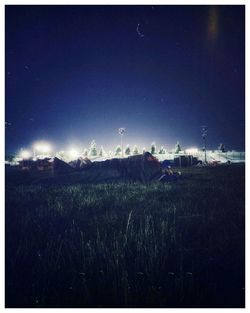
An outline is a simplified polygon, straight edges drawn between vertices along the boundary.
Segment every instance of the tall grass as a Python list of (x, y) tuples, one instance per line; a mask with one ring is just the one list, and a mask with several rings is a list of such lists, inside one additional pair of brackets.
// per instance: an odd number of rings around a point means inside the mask
[(182, 179), (169, 185), (156, 182), (145, 185), (138, 183), (126, 183), (61, 186), (36, 186), (26, 185), (6, 188), (6, 307), (244, 307), (244, 168), (240, 166), (231, 166), (206, 169), (194, 169), (184, 174)]

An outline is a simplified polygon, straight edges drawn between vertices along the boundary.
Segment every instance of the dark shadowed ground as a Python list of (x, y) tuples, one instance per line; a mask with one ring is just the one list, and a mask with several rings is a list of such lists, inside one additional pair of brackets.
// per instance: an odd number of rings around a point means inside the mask
[(244, 307), (245, 281), (245, 195), (244, 164), (206, 168), (191, 168), (183, 170), (182, 178), (177, 181), (165, 184), (157, 182), (145, 184), (133, 182), (115, 182), (96, 184), (72, 184), (62, 185), (30, 184), (31, 178), (26, 174), (6, 171), (6, 307)]

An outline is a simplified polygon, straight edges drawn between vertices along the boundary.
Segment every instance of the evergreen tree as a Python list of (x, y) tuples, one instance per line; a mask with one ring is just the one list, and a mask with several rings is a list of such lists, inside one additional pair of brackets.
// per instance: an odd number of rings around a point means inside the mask
[(83, 152), (83, 156), (86, 157), (88, 156), (88, 150), (85, 148)]
[(125, 155), (130, 155), (131, 154), (131, 150), (129, 146), (128, 144), (125, 150)]
[(115, 155), (117, 156), (121, 155), (122, 150), (121, 149), (120, 145), (118, 145), (115, 151)]
[(156, 154), (156, 146), (154, 141), (151, 146), (151, 153), (152, 155)]
[(181, 149), (180, 145), (178, 140), (175, 146), (175, 153), (178, 154), (181, 150)]
[(225, 145), (222, 143), (221, 143), (218, 148), (218, 150), (222, 151), (220, 152), (225, 152)]
[(95, 140), (92, 140), (90, 145), (90, 149), (89, 154), (91, 156), (97, 156), (97, 149), (96, 145)]
[(99, 156), (102, 157), (104, 157), (106, 154), (102, 145), (99, 152)]
[(139, 154), (139, 151), (137, 145), (135, 145), (133, 149), (133, 155), (135, 155)]
[(142, 151), (143, 155), (146, 151), (146, 148), (144, 147)]
[(159, 154), (165, 154), (166, 152), (166, 151), (162, 145), (160, 151), (159, 149)]

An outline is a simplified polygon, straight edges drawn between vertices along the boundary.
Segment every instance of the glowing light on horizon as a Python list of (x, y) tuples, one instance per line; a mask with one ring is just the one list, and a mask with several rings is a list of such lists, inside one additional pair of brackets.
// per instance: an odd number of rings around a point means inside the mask
[(20, 153), (20, 158), (24, 159), (28, 159), (31, 158), (32, 154), (31, 151), (27, 150), (22, 150)]
[(40, 141), (42, 142), (37, 142), (33, 145), (34, 151), (39, 153), (46, 154), (50, 153), (52, 150), (51, 144), (47, 142), (44, 142)]
[(80, 155), (79, 151), (76, 149), (69, 149), (68, 152), (69, 157), (72, 159), (77, 159)]
[(187, 149), (184, 151), (188, 154), (197, 154), (198, 152), (198, 148), (194, 147)]

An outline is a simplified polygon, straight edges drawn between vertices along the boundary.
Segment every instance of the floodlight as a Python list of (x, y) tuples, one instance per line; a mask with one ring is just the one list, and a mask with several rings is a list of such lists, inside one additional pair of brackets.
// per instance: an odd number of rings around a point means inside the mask
[(70, 158), (74, 159), (78, 158), (80, 154), (78, 150), (74, 149), (70, 149), (68, 152)]
[(28, 150), (22, 150), (20, 153), (20, 157), (23, 159), (29, 159), (32, 155), (30, 151)]
[(41, 149), (42, 152), (45, 153), (49, 153), (51, 150), (51, 148), (49, 144), (42, 144)]
[(198, 152), (198, 148), (193, 147), (193, 148), (186, 149), (185, 152), (188, 154), (197, 154)]
[(47, 142), (40, 141), (42, 142), (38, 142), (33, 145), (34, 150), (39, 153), (46, 154), (50, 152), (51, 152), (51, 145)]

